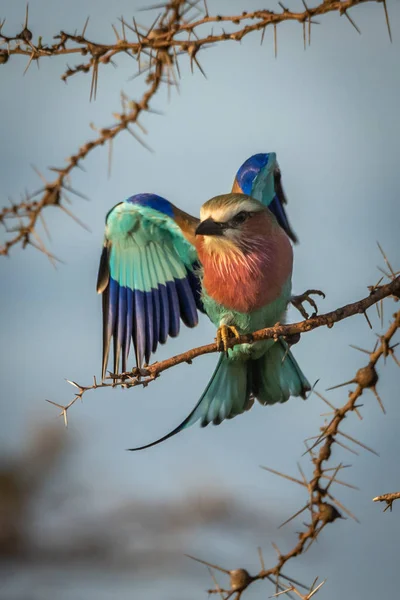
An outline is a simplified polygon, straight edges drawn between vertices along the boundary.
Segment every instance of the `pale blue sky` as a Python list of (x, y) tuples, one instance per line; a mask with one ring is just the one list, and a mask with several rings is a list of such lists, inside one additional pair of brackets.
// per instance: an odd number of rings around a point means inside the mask
[[(43, 399), (66, 403), (74, 394), (64, 377), (88, 384), (101, 369), (101, 300), (94, 292), (105, 214), (114, 204), (137, 192), (157, 192), (194, 215), (209, 197), (229, 190), (237, 167), (254, 152), (276, 151), (289, 201), (288, 214), (302, 244), (295, 248), (294, 291), (314, 287), (324, 290), (328, 297), (318, 305), (325, 311), (360, 298), (379, 277), (376, 265), (384, 266), (375, 242), (379, 240), (397, 268), (400, 264), (399, 240), (400, 70), (400, 5), (388, 0), (394, 43), (389, 43), (382, 5), (366, 4), (351, 13), (363, 33), (360, 37), (343, 16), (331, 15), (319, 18), (321, 25), (313, 27), (311, 47), (304, 52), (301, 26), (287, 23), (278, 29), (278, 59), (274, 58), (271, 30), (260, 48), (260, 34), (212, 48), (198, 55), (208, 80), (197, 71), (193, 76), (183, 58), (180, 94), (161, 92), (150, 104), (165, 116), (148, 115), (143, 121), (150, 132), (146, 140), (155, 151), (152, 155), (124, 133), (114, 142), (111, 178), (107, 178), (107, 150), (95, 150), (85, 162), (86, 173), (74, 171), (71, 184), (91, 199), (90, 203), (74, 198), (74, 213), (91, 227), (91, 235), (59, 211), (49, 209), (46, 216), (53, 238), (49, 249), (66, 262), (55, 271), (39, 252), (16, 250), (0, 263), (1, 332), (2, 336), (0, 421), (1, 449), (12, 453), (38, 423), (53, 423), (56, 413)], [(253, 408), (249, 413), (219, 426), (201, 430), (197, 426), (153, 449), (133, 455), (123, 449), (151, 441), (175, 426), (192, 408), (210, 377), (216, 357), (207, 356), (168, 372), (145, 390), (97, 390), (70, 411), (70, 427), (64, 434), (81, 440), (74, 465), (77, 477), (107, 502), (137, 494), (177, 498), (198, 483), (228, 487), (235, 495), (268, 511), (281, 507), (288, 516), (305, 501), (301, 491), (258, 468), (261, 463), (293, 474), (303, 449), (303, 439), (318, 432), (325, 406), (314, 396), (305, 403), (296, 398), (281, 406)], [(356, 457), (335, 451), (334, 460), (350, 461), (355, 466), (346, 475), (361, 491), (336, 490), (336, 494), (359, 516), (361, 526), (347, 519), (330, 527), (305, 557), (293, 562), (291, 573), (310, 581), (317, 575), (329, 579), (321, 597), (330, 600), (339, 597), (373, 599), (382, 594), (397, 595), (396, 569), (400, 522), (396, 505), (392, 516), (370, 501), (376, 494), (400, 488), (398, 369), (390, 360), (384, 370), (381, 364), (379, 390), (389, 412), (384, 418), (371, 394), (364, 395), (363, 422), (350, 415), (345, 429), (380, 452), (380, 459), (366, 454)], [(97, 102), (89, 103), (90, 77), (77, 74), (66, 85), (59, 79), (66, 65), (62, 58), (33, 65), (23, 78), (26, 60), (14, 57), (1, 69), (0, 170), (3, 203), (41, 185), (29, 163), (44, 171), (47, 166), (63, 166), (63, 159), (95, 135), (88, 124), (109, 125), (119, 106), (120, 91), (139, 99), (143, 86), (139, 80), (128, 81), (136, 66), (128, 57), (100, 70)], [(319, 390), (351, 378), (366, 358), (349, 347), (350, 343), (372, 348), (375, 338), (361, 315), (336, 326), (333, 331), (320, 330), (304, 335), (294, 354), (311, 382), (320, 379)], [(112, 40), (111, 26), (121, 14), (128, 18), (147, 1), (30, 0), (31, 29), (46, 38), (58, 31), (80, 28), (90, 13), (89, 37)], [(243, 556), (239, 539), (224, 553), (204, 546), (203, 555), (230, 568), (241, 566), (257, 570), (256, 544), (265, 548), (266, 562), (274, 561), (270, 540), (280, 540), (278, 535), (256, 540), (253, 553)], [(214, 328), (204, 316), (197, 330), (185, 330), (158, 353), (158, 359), (213, 340)], [(7, 17), (5, 32), (19, 31), (23, 18), (25, 2), (0, 0), (0, 17)], [(274, 2), (208, 1), (210, 12), (229, 13), (264, 7), (275, 8)], [(329, 393), (330, 400), (343, 404), (347, 394), (345, 389)], [(266, 597), (259, 586), (248, 594), (249, 598)], [(119, 591), (119, 599), (131, 598), (130, 586)], [(375, 331), (380, 331), (375, 311), (370, 311)], [(79, 596), (103, 598), (93, 589)], [(141, 13), (139, 20), (151, 22), (154, 16)], [(196, 587), (193, 598), (204, 598), (204, 592)], [(294, 537), (298, 526), (294, 522), (287, 527)], [(74, 65), (80, 60), (73, 55), (67, 62)], [(204, 589), (210, 584), (204, 572)]]

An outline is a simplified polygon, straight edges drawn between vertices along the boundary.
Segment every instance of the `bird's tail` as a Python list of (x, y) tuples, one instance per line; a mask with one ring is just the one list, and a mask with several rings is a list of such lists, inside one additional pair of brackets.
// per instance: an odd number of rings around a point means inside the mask
[(134, 451), (148, 448), (166, 440), (200, 420), (200, 425), (204, 427), (211, 423), (218, 425), (225, 419), (231, 419), (252, 407), (255, 398), (263, 405), (287, 401), (291, 395), (305, 397), (310, 385), (289, 349), (287, 343), (279, 339), (261, 358), (254, 360), (243, 360), (230, 358), (225, 354), (221, 354), (216, 368), (205, 390), (195, 407), (185, 420), (176, 428), (161, 438), (147, 445), (130, 449)]
[(251, 370), (251, 390), (254, 397), (263, 405), (286, 402), (290, 396), (299, 396), (305, 399), (307, 393), (311, 388), (308, 381), (302, 372), (298, 364), (290, 350), (288, 344), (283, 340), (279, 340), (262, 356), (258, 360), (253, 360), (249, 366)]

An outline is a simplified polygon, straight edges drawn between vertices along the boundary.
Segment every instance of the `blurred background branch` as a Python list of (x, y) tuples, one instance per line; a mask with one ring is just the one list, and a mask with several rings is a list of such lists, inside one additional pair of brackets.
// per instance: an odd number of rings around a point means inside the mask
[[(186, 492), (180, 501), (161, 499), (150, 501), (138, 491), (132, 498), (116, 499), (108, 508), (95, 508), (91, 490), (68, 470), (72, 452), (72, 440), (61, 437), (60, 432), (52, 428), (37, 428), (21, 453), (2, 460), (0, 467), (0, 597), (5, 598), (1, 590), (5, 583), (30, 570), (47, 569), (48, 573), (62, 569), (72, 577), (83, 568), (94, 576), (102, 569), (117, 573), (150, 574), (154, 569), (159, 577), (168, 578), (170, 569), (184, 568), (185, 559), (182, 554), (189, 548), (195, 550), (197, 536), (215, 533), (222, 539), (237, 536), (252, 538), (260, 529), (267, 533), (270, 526), (262, 513), (256, 512), (235, 499), (228, 490), (203, 485)], [(36, 597), (36, 592), (24, 586), (22, 598)]]

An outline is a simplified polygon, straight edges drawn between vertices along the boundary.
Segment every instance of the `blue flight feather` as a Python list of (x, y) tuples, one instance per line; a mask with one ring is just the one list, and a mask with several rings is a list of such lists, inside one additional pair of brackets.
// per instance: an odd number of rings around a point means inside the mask
[(180, 325), (179, 321), (180, 313), (179, 302), (176, 290), (175, 283), (171, 281), (167, 281), (166, 285), (167, 289), (169, 308), (170, 319), (169, 326), (169, 335), (176, 338), (179, 333)]
[(201, 297), (202, 290), (201, 289), (201, 285), (199, 277), (195, 273), (200, 269), (200, 263), (196, 261), (192, 266), (193, 270), (188, 268), (187, 269), (187, 278), (191, 288), (194, 296), (197, 309), (204, 313), (205, 311)]
[(138, 204), (158, 211), (172, 218), (174, 217), (173, 209), (173, 205), (169, 201), (162, 197), (155, 194), (149, 193), (141, 193), (130, 197), (125, 201), (131, 204)]
[(158, 285), (157, 274), (155, 269), (151, 247), (151, 245), (147, 245), (144, 250), (145, 250), (146, 263), (143, 267), (148, 270), (149, 283), (151, 290), (151, 315), (149, 311), (148, 317), (151, 321), (151, 328), (149, 322), (149, 329), (151, 329), (151, 347), (150, 352), (155, 352), (157, 348), (159, 336), (159, 314), (160, 310), (158, 292)]
[(145, 292), (135, 290), (134, 295), (135, 316), (136, 324), (135, 341), (135, 345), (136, 357), (137, 365), (142, 365), (145, 352), (146, 342), (146, 325), (145, 302)]
[(167, 289), (165, 285), (160, 285), (159, 287), (161, 302), (160, 325), (160, 343), (164, 344), (166, 342), (168, 335), (170, 318), (169, 313), (169, 306)]
[(198, 322), (198, 317), (195, 300), (191, 291), (191, 287), (186, 277), (181, 279), (175, 279), (175, 285), (177, 290), (179, 302), (180, 310), (181, 317), (184, 324), (190, 327), (194, 327)]
[(119, 287), (118, 282), (111, 278), (109, 286), (110, 291), (109, 296), (108, 324), (108, 332), (112, 335), (114, 331), (117, 319), (118, 309)]
[(291, 229), (290, 225), (287, 218), (286, 214), (282, 205), (276, 195), (272, 201), (269, 205), (269, 208), (276, 218), (280, 226), (288, 233)]
[(158, 287), (152, 290), (153, 306), (154, 325), (153, 334), (153, 340), (152, 353), (156, 352), (159, 339), (160, 339), (160, 321), (161, 317), (160, 312), (161, 312), (160, 299), (160, 291)]
[(128, 359), (131, 341), (134, 337), (133, 327), (134, 319), (134, 292), (128, 286), (126, 289), (127, 302), (126, 300), (126, 312), (127, 318), (126, 324), (125, 341), (123, 353), (123, 359), (122, 370), (126, 372), (126, 367)]
[(252, 156), (245, 161), (239, 169), (236, 176), (236, 179), (243, 193), (247, 195), (252, 196), (253, 183), (255, 178), (261, 170), (263, 168), (267, 165), (270, 159), (270, 153), (264, 154), (260, 153)]
[(122, 348), (123, 355), (124, 353), (123, 344), (125, 339), (126, 331), (126, 318), (127, 312), (126, 291), (126, 287), (122, 286), (119, 286), (118, 314), (116, 326), (116, 331), (114, 339), (116, 340), (116, 351), (114, 355), (114, 373), (116, 373), (118, 369), (120, 353)]
[(281, 181), (281, 173), (276, 158), (276, 153), (272, 152), (263, 154), (256, 154), (247, 159), (239, 169), (235, 180), (242, 192), (257, 199), (270, 209), (282, 227), (294, 243), (298, 242), (297, 237), (291, 228), (286, 215), (284, 207), (286, 200)]
[(145, 357), (145, 361), (148, 365), (150, 358), (154, 341), (153, 337), (154, 323), (153, 304), (152, 291), (148, 292), (145, 292), (144, 296), (145, 300), (146, 310), (146, 328)]

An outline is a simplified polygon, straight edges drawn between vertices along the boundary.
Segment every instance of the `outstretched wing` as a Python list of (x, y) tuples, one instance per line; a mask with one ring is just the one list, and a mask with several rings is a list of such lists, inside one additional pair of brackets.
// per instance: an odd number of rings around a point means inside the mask
[(244, 193), (257, 199), (270, 209), (275, 216), (278, 222), (295, 244), (298, 240), (290, 225), (286, 214), (284, 206), (287, 202), (281, 180), (281, 173), (276, 158), (276, 153), (272, 152), (263, 154), (256, 154), (247, 159), (238, 170), (232, 189), (232, 192)]
[(105, 377), (112, 339), (114, 359), (113, 371), (117, 374), (121, 361), (122, 372), (126, 371), (126, 366), (132, 339), (135, 351), (137, 367), (141, 367), (144, 361), (148, 364), (151, 353), (155, 352), (159, 343), (165, 343), (168, 337), (176, 337), (180, 329), (180, 318), (189, 328), (198, 324), (198, 309), (202, 310), (200, 295), (200, 284), (196, 274), (197, 254), (191, 242), (194, 238), (194, 232), (199, 221), (175, 207), (168, 201), (154, 194), (138, 194), (116, 205), (107, 215), (104, 246), (100, 261), (97, 285), (97, 292), (103, 294), (103, 357), (102, 376)]

